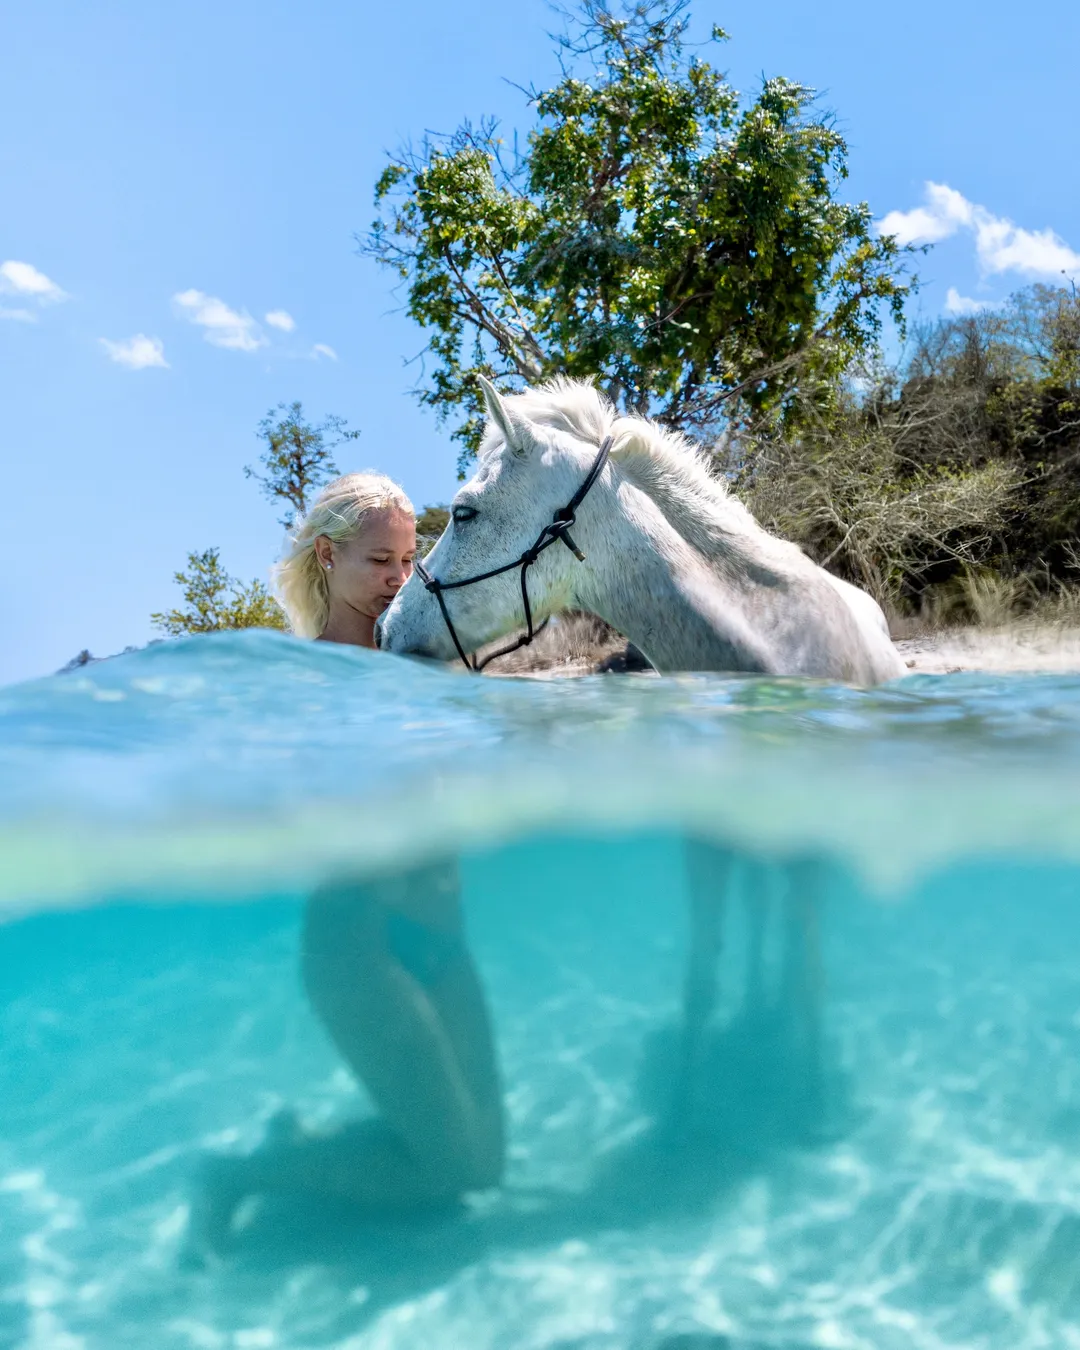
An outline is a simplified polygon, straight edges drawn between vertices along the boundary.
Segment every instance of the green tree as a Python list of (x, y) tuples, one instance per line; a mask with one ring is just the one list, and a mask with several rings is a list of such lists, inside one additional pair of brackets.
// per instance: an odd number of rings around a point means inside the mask
[[(333, 452), (341, 443), (358, 438), (360, 431), (350, 430), (344, 419), (330, 414), (316, 427), (305, 421), (301, 402), (295, 401), (270, 410), (259, 424), (258, 434), (265, 447), (259, 461), (262, 471), (245, 466), (244, 475), (257, 481), (268, 500), (285, 503), (289, 510), (280, 523), (288, 528), (307, 510), (311, 494), (338, 474)], [(223, 569), (217, 548), (188, 554), (188, 570), (175, 573), (173, 578), (183, 589), (184, 607), (151, 614), (153, 627), (169, 636), (250, 627), (288, 629), (286, 616), (263, 582), (240, 583)]]
[(221, 566), (218, 549), (210, 548), (200, 553), (194, 552), (188, 554), (188, 571), (175, 572), (174, 579), (183, 589), (184, 608), (151, 614), (151, 622), (155, 628), (169, 636), (256, 627), (284, 630), (287, 626), (284, 613), (261, 581), (257, 580), (245, 585), (230, 576)]
[(1080, 576), (1080, 296), (1074, 287), (1030, 286), (994, 309), (919, 327), (904, 365), (867, 368), (858, 390), (844, 390), (830, 418), (762, 437), (742, 489), (761, 523), (795, 540), (817, 560), (869, 589), (897, 610), (918, 612), (928, 602), (977, 619), (983, 611), (979, 590), (1021, 610), (1070, 595), (1075, 614)]
[(594, 376), (618, 405), (704, 435), (716, 435), (724, 426), (791, 422), (833, 399), (840, 372), (875, 344), (885, 309), (901, 324), (906, 293), (903, 251), (892, 238), (875, 236), (868, 206), (839, 201), (838, 189), (847, 172), (845, 139), (814, 106), (812, 90), (784, 79), (770, 79), (747, 105), (709, 62), (685, 50), (689, 0), (643, 0), (616, 14), (605, 0), (584, 0), (560, 42), (563, 76), (551, 89), (526, 91), (537, 118), (522, 151), (509, 149), (490, 119), (393, 157), (376, 184), (377, 218), (360, 247), (405, 282), (408, 312), (429, 336), (418, 397), (442, 418), (454, 416), (462, 471), (477, 446), (483, 423), (477, 373), (512, 386), (555, 375)]
[(426, 555), (446, 528), (450, 518), (449, 508), (442, 505), (426, 506), (417, 517), (416, 525), (418, 552), (422, 556)]
[(280, 522), (287, 530), (298, 517), (306, 513), (310, 496), (315, 490), (338, 475), (333, 451), (341, 444), (359, 437), (360, 431), (348, 429), (345, 419), (329, 414), (318, 427), (305, 422), (301, 403), (296, 401), (288, 405), (283, 403), (271, 410), (259, 424), (258, 435), (266, 446), (259, 460), (263, 473), (249, 466), (245, 467), (245, 475), (259, 483), (265, 496), (272, 501), (286, 503), (288, 510)]

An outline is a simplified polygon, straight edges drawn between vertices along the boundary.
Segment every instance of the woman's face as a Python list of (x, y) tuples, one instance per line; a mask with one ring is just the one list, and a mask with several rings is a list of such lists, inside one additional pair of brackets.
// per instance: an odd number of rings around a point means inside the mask
[(320, 558), (325, 548), (333, 565), (327, 576), (331, 601), (339, 600), (371, 619), (378, 619), (411, 574), (416, 551), (415, 520), (411, 517), (393, 508), (370, 513), (358, 534), (344, 543), (334, 543), (328, 550), (329, 540), (321, 538)]

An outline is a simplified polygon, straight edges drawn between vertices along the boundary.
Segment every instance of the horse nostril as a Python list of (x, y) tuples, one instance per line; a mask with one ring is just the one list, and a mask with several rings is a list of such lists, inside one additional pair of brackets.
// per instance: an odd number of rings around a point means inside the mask
[(381, 626), (377, 621), (374, 628), (374, 642), (376, 650), (381, 648)]

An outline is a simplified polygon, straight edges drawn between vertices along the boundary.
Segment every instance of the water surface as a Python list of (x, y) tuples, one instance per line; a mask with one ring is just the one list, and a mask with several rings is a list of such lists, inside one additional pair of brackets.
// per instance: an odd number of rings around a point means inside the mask
[[(1080, 1347), (1080, 679), (1057, 677), (913, 677), (872, 693), (794, 681), (710, 677), (484, 681), (407, 661), (250, 633), (164, 644), (71, 674), (0, 691), (0, 1345), (71, 1350), (153, 1346), (656, 1350), (667, 1347)], [(180, 1263), (195, 1167), (206, 1149), (252, 1149), (283, 1105), (312, 1127), (355, 1118), (369, 1108), (302, 997), (296, 959), (301, 904), (326, 876), (364, 876), (460, 856), (470, 935), (495, 1022), (511, 1136), (507, 1187), (439, 1220), (383, 1225), (300, 1203), (248, 1205), (227, 1258), (195, 1272)], [(716, 1020), (689, 1098), (673, 1095), (687, 934), (686, 839), (736, 854)], [(803, 928), (790, 886), (808, 863), (816, 869), (824, 978), (824, 1101), (806, 1094), (806, 1046), (792, 1034), (794, 991), (786, 964)]]

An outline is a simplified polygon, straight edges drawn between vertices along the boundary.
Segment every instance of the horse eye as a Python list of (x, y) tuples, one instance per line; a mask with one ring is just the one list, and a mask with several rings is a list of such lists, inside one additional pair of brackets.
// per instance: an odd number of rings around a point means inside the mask
[(477, 510), (470, 506), (461, 505), (454, 508), (452, 514), (455, 523), (464, 523), (472, 520), (476, 518), (478, 514)]

